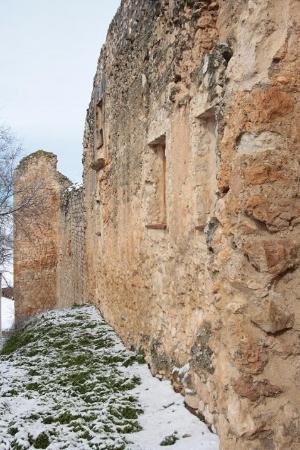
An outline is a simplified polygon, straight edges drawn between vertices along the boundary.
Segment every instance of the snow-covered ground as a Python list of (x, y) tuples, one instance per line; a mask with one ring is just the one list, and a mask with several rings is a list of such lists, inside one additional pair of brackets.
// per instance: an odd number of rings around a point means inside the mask
[(141, 355), (128, 351), (112, 330), (93, 307), (87, 306), (44, 314), (33, 320), (23, 333), (7, 341), (0, 358), (0, 450), (22, 450), (44, 448), (51, 450), (67, 449), (132, 450), (156, 450), (169, 447), (179, 450), (218, 450), (219, 442), (217, 436), (211, 433), (206, 426), (184, 408), (182, 397), (174, 392), (169, 382), (153, 378)]
[(0, 317), (1, 315), (1, 329), (4, 330), (8, 330), (12, 328), (14, 324), (15, 312), (14, 305), (14, 301), (6, 298), (2, 296), (1, 303), (1, 312)]

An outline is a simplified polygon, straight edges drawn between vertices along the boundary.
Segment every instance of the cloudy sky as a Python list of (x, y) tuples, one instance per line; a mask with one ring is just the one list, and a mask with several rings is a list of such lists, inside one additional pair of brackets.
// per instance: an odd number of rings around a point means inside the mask
[(0, 124), (9, 125), (21, 140), (26, 154), (41, 148), (56, 153), (59, 159), (59, 170), (74, 181), (81, 181), (81, 162), (83, 127), (91, 92), (92, 83), (101, 46), (104, 42), (108, 27), (119, 5), (121, 0), (0, 0), (1, 9), (0, 22), (0, 49), (1, 61), (0, 84)]

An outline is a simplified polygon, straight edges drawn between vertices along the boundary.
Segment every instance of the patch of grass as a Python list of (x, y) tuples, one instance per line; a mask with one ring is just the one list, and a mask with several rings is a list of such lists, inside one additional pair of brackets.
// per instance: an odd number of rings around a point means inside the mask
[(2, 397), (14, 397), (19, 395), (19, 393), (16, 389), (12, 389), (7, 391), (3, 393), (2, 392)]
[(131, 390), (135, 388), (137, 386), (141, 384), (141, 380), (139, 376), (134, 376), (129, 380), (127, 380), (123, 385), (123, 389), (122, 389), (121, 385), (119, 389), (124, 391), (127, 390)]
[(93, 339), (93, 345), (94, 345), (96, 349), (109, 348), (113, 346), (113, 342), (111, 339), (102, 337), (98, 337)]
[(11, 450), (26, 450), (26, 448), (22, 445), (19, 444), (17, 440), (14, 439), (11, 443)]
[(86, 415), (82, 417), (85, 422), (88, 423), (95, 421), (97, 419), (97, 415), (95, 414), (89, 414), (91, 415)]
[(137, 421), (133, 421), (126, 424), (121, 427), (117, 427), (117, 432), (119, 432), (121, 434), (128, 434), (137, 432), (142, 430), (142, 428), (138, 422)]
[(31, 369), (28, 371), (28, 375), (33, 376), (37, 376), (41, 373), (37, 370), (35, 369)]
[(38, 414), (32, 414), (27, 418), (30, 420), (31, 420), (35, 421), (40, 419), (40, 415)]
[(65, 411), (59, 415), (56, 420), (58, 422), (62, 425), (67, 425), (71, 423), (73, 421), (79, 418), (81, 416), (76, 415), (72, 415), (69, 411)]
[(75, 320), (82, 321), (84, 323), (90, 319), (89, 316), (83, 313), (82, 313), (80, 314), (79, 314), (75, 316), (73, 316), (74, 321)]
[(14, 426), (13, 426), (8, 429), (8, 433), (12, 436), (15, 436), (18, 431), (18, 428)]
[(95, 343), (94, 338), (95, 337), (91, 334), (86, 333), (79, 337), (78, 342), (78, 347), (91, 346)]
[(136, 420), (141, 412), (142, 412), (142, 410), (127, 406), (123, 408), (120, 408), (120, 411), (122, 415), (125, 419)]
[(41, 354), (41, 350), (39, 349), (30, 349), (26, 352), (26, 356), (32, 358), (30, 357), (34, 357)]
[(26, 346), (30, 343), (32, 343), (35, 339), (35, 334), (34, 332), (26, 331), (22, 331), (24, 332), (19, 332), (9, 337), (6, 341), (0, 353), (2, 355), (9, 355), (13, 353), (21, 348)]
[(39, 449), (46, 449), (50, 444), (50, 440), (48, 434), (45, 432), (43, 432), (38, 435), (38, 437), (34, 440), (33, 444), (34, 448)]
[(51, 344), (53, 348), (59, 350), (65, 347), (67, 340), (63, 340), (62, 339), (58, 340), (54, 340)]
[[(135, 354), (124, 349), (119, 351), (113, 348), (117, 342), (113, 330), (101, 320), (96, 319), (85, 308), (82, 312), (78, 310), (60, 315), (48, 313), (30, 322), (24, 330), (13, 338), (6, 350), (9, 361), (16, 362), (17, 367), (26, 368), (26, 378), (10, 385), (21, 392), (12, 389), (6, 394), (13, 396), (23, 395), (28, 398), (35, 398), (40, 394), (41, 405), (51, 397), (51, 408), (37, 410), (35, 414), (26, 413), (21, 422), (32, 424), (36, 421), (45, 427), (37, 438), (27, 433), (23, 444), (16, 436), (21, 426), (16, 427), (14, 421), (7, 424), (10, 431), (9, 450), (23, 450), (21, 443), (27, 449), (30, 442), (30, 448), (47, 448), (52, 442), (60, 442), (60, 449), (69, 448), (62, 435), (62, 425), (65, 430), (75, 434), (76, 438), (88, 448), (99, 448), (99, 444), (93, 443), (93, 436), (100, 433), (104, 440), (103, 444), (106, 450), (124, 450), (128, 448), (125, 435), (142, 429), (137, 420), (142, 411), (134, 395), (130, 395), (130, 391), (140, 383), (140, 377), (128, 375), (121, 369), (139, 362), (141, 354)], [(15, 350), (24, 347), (20, 353), (13, 354)]]
[(174, 432), (172, 435), (166, 436), (160, 444), (160, 446), (171, 446), (175, 444), (179, 439)]
[(88, 381), (90, 377), (90, 373), (85, 371), (83, 372), (78, 372), (67, 375), (67, 380), (68, 384), (70, 384), (74, 386), (79, 386), (79, 387), (86, 383)]
[(89, 323), (83, 324), (82, 323), (81, 328), (86, 329), (95, 329), (99, 324), (95, 322), (93, 323), (87, 322)]
[(91, 365), (93, 361), (93, 357), (92, 354), (88, 353), (84, 353), (77, 355), (67, 356), (66, 363), (66, 364), (68, 367), (73, 366), (82, 366), (86, 367)]
[(84, 384), (81, 386), (77, 386), (75, 389), (75, 391), (83, 395), (84, 394), (86, 394), (90, 392), (94, 392), (93, 391), (95, 387), (95, 384)]
[(78, 346), (73, 343), (68, 343), (70, 344), (66, 344), (63, 348), (65, 351), (73, 352), (78, 349)]
[(88, 441), (92, 440), (93, 438), (92, 434), (88, 431), (87, 430), (83, 432), (80, 436), (82, 439), (86, 439)]
[[(144, 411), (137, 407), (135, 408), (130, 406), (126, 406), (124, 407), (120, 407), (116, 408), (114, 407), (110, 407), (109, 412), (110, 410), (110, 414), (118, 419), (120, 419), (122, 423), (127, 424), (127, 420), (136, 420), (141, 413)], [(124, 423), (123, 419), (127, 419)]]
[(42, 388), (42, 386), (38, 383), (29, 383), (26, 385), (26, 389), (30, 391), (36, 391), (41, 392)]
[(145, 355), (145, 354), (144, 350), (140, 348), (137, 353), (135, 357), (136, 361), (140, 364), (146, 364)]
[(54, 417), (50, 415), (50, 416), (45, 417), (42, 421), (44, 424), (51, 424), (55, 422), (56, 422), (56, 421)]

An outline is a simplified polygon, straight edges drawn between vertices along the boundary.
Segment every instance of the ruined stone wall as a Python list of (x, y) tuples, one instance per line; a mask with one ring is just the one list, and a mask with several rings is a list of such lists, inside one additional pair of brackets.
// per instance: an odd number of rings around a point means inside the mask
[(84, 283), (85, 261), (85, 241), (84, 237), (85, 233), (85, 228), (82, 186), (74, 185), (66, 189), (62, 195), (60, 207), (59, 232), (59, 253), (57, 271), (58, 286), (57, 299), (57, 306), (62, 307), (69, 306), (75, 304), (82, 304), (84, 301)]
[(300, 280), (299, 119), (299, 62), (300, 6), (298, 0), (212, 0), (198, 1), (176, 0), (124, 0), (111, 26), (100, 57), (87, 117), (84, 144), (84, 190), (86, 214), (87, 292), (129, 346), (143, 347), (154, 372), (171, 378), (185, 397), (187, 404), (213, 424), (220, 435), (223, 449), (297, 449), (300, 444), (299, 382), (300, 354)]
[(15, 206), (18, 212), (15, 216), (14, 227), (14, 270), (16, 310), (16, 320), (20, 321), (41, 311), (53, 308), (56, 303), (56, 295), (57, 283), (56, 279), (58, 231), (60, 192), (61, 187), (56, 168), (57, 160), (56, 155), (42, 151), (39, 151), (21, 160), (15, 174)]
[(75, 188), (69, 180), (57, 171), (57, 158), (54, 154), (43, 151), (39, 151), (28, 156), (21, 161), (15, 173), (15, 205), (16, 211), (14, 219), (14, 291), (16, 310), (16, 319), (18, 323), (40, 312), (64, 306), (68, 306), (82, 302), (83, 291), (84, 237), (82, 190)]

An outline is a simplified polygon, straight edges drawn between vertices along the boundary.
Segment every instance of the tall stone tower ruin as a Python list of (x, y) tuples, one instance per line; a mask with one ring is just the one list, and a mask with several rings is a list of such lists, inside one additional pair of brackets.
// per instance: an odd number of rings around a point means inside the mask
[(57, 171), (57, 158), (54, 154), (42, 151), (37, 151), (22, 160), (15, 173), (15, 201), (14, 240), (14, 285), (16, 305), (16, 318), (17, 324), (36, 314), (47, 310), (83, 302), (84, 230), (84, 223), (82, 197), (82, 189), (75, 186), (64, 176)]

